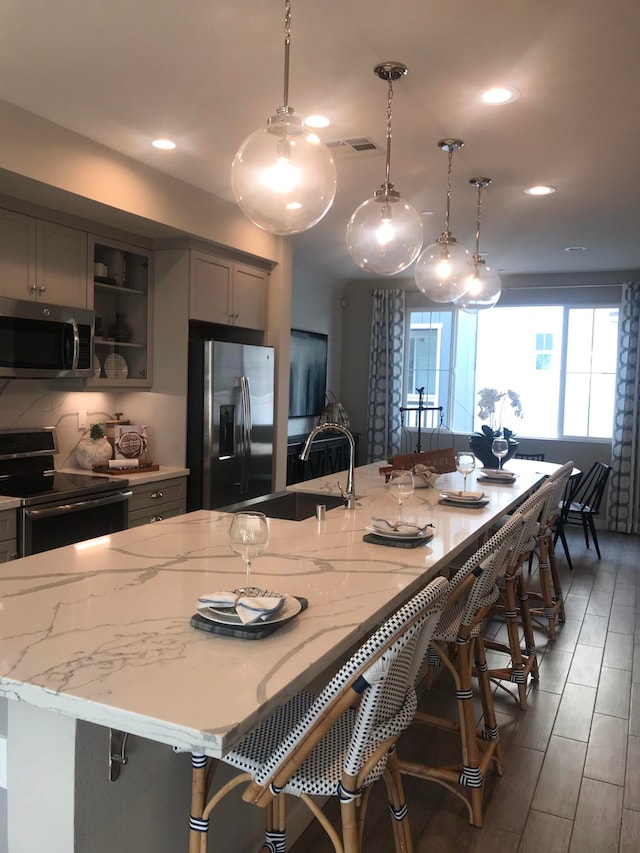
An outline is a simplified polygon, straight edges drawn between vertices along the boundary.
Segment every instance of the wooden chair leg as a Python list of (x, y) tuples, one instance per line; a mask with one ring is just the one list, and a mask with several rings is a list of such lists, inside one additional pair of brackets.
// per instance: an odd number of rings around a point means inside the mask
[(522, 625), (526, 657), (531, 661), (530, 672), (532, 679), (536, 681), (539, 679), (539, 670), (535, 638), (529, 604), (529, 596), (525, 578), (522, 572), (518, 572), (516, 583), (516, 594), (518, 602), (521, 622)]
[(208, 770), (209, 760), (205, 754), (192, 753), (191, 757), (192, 767), (192, 777), (191, 800), (189, 828), (189, 853), (200, 853), (202, 834), (206, 836), (208, 828), (208, 820), (203, 820), (202, 816), (204, 811), (208, 790)]
[(340, 804), (342, 825), (342, 832), (344, 853), (360, 853), (360, 836), (358, 824), (357, 801), (355, 799), (347, 801), (342, 801)]
[(384, 779), (387, 790), (389, 809), (391, 814), (396, 853), (412, 853), (413, 849), (411, 834), (406, 803), (395, 747), (389, 754)]

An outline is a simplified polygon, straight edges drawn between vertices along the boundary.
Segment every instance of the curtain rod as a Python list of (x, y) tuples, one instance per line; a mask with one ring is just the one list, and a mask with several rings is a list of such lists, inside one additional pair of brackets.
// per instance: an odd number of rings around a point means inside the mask
[(621, 287), (625, 282), (617, 282), (615, 283), (587, 284), (555, 285), (540, 285), (508, 286), (504, 288), (504, 292), (515, 292), (525, 290), (538, 290), (549, 289), (554, 290), (577, 289), (596, 288)]

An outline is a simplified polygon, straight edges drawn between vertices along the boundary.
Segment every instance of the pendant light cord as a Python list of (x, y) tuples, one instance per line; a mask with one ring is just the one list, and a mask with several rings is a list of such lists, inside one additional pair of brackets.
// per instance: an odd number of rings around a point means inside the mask
[(291, 42), (291, 7), (290, 0), (285, 0), (284, 51), (284, 90), (283, 101), (284, 111), (288, 112), (289, 84), (290, 40)]
[(392, 131), (392, 105), (393, 91), (392, 80), (389, 78), (388, 85), (387, 108), (387, 116), (386, 139), (387, 144), (386, 149), (386, 171), (385, 184), (384, 188), (388, 191), (392, 186), (390, 183), (390, 169), (391, 153)]
[(478, 190), (477, 213), (476, 229), (476, 233), (475, 237), (476, 241), (475, 248), (475, 253), (473, 257), (475, 275), (478, 276), (478, 270), (480, 257), (479, 252), (480, 229), (481, 213), (481, 200), (482, 184), (478, 183)]
[(451, 188), (452, 159), (453, 157), (453, 147), (449, 147), (448, 154), (447, 190), (445, 218), (445, 239), (448, 241), (451, 235), (449, 228), (450, 218)]

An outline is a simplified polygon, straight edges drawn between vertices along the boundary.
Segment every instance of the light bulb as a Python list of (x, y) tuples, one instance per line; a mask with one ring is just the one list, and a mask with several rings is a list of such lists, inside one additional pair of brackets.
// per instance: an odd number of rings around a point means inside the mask
[(414, 276), (417, 286), (431, 301), (444, 303), (452, 301), (465, 293), (468, 273), (469, 252), (452, 237), (447, 238), (446, 233), (440, 236), (437, 242), (425, 248), (421, 253), (416, 263)]
[(397, 193), (390, 194), (378, 192), (361, 204), (354, 212), (348, 222), (346, 236), (348, 249), (355, 262), (364, 270), (381, 275), (394, 275), (407, 268), (415, 259), (420, 251), (423, 235), (421, 218), (415, 209)]
[(499, 301), (501, 293), (501, 280), (497, 273), (486, 265), (485, 260), (480, 259), (476, 260), (477, 268), (468, 277), (466, 281), (466, 290), (464, 294), (454, 300), (454, 304), (464, 313), (474, 314), (482, 310), (491, 308)]
[(267, 126), (256, 131), (244, 140), (235, 156), (231, 171), (231, 186), (237, 202), (245, 215), (259, 227), (274, 234), (283, 236), (303, 232), (321, 220), (333, 203), (337, 184), (335, 163), (329, 150), (314, 133), (309, 132), (300, 119), (287, 112), (281, 112), (269, 119)]

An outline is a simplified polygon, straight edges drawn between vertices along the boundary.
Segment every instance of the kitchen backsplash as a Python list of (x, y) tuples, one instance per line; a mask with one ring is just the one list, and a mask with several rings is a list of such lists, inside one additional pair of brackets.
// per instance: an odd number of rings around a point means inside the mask
[(74, 450), (85, 431), (78, 428), (78, 411), (87, 411), (87, 430), (91, 423), (101, 422), (112, 417), (117, 405), (116, 393), (63, 390), (65, 385), (72, 384), (59, 381), (54, 383), (37, 380), (0, 380), (0, 429), (56, 426), (59, 451), (54, 460), (55, 468), (77, 467)]

